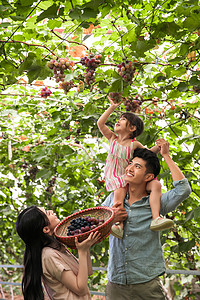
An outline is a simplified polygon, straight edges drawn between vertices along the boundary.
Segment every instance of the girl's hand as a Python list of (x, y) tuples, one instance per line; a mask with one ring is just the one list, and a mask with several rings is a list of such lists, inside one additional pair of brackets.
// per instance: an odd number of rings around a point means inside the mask
[(114, 101), (108, 96), (107, 96), (109, 100), (111, 105), (114, 109), (118, 107), (121, 103), (122, 102), (114, 103)]
[(160, 150), (160, 154), (163, 156), (164, 155), (169, 155), (169, 143), (164, 139), (158, 139), (157, 138), (156, 143)]
[(96, 232), (92, 232), (88, 237), (88, 238), (83, 241), (79, 243), (77, 237), (75, 237), (75, 244), (77, 249), (80, 250), (87, 251), (92, 245), (98, 241), (101, 236), (101, 232), (100, 234), (97, 230)]

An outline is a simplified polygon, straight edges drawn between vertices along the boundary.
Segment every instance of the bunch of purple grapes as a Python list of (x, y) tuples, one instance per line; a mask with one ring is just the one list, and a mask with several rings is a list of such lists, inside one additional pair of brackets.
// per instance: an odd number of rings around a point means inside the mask
[(115, 103), (119, 103), (122, 99), (122, 93), (118, 92), (110, 92), (109, 95), (110, 99)]
[(42, 87), (41, 94), (40, 92), (41, 97), (46, 98), (52, 94), (51, 90), (46, 87), (44, 87), (43, 89)]
[(125, 61), (127, 62), (123, 62), (117, 65), (118, 69), (119, 76), (120, 75), (123, 79), (123, 80), (129, 84), (132, 84), (134, 76), (135, 71), (136, 69), (133, 62), (129, 61)]
[(74, 65), (74, 62), (72, 61), (68, 61), (70, 60), (66, 57), (67, 58), (60, 58), (60, 60), (59, 61), (55, 60), (54, 59), (48, 62), (47, 66), (51, 69), (52, 69), (54, 73), (54, 77), (56, 80), (56, 82), (62, 81), (64, 82), (65, 75), (64, 74), (64, 70), (68, 70), (67, 69), (71, 70)]
[(104, 220), (102, 218), (101, 220), (94, 217), (88, 216), (87, 216), (83, 218), (82, 217), (76, 218), (78, 219), (73, 219), (68, 227), (68, 231), (67, 236), (73, 236), (79, 234), (81, 234), (96, 228), (98, 226), (103, 224), (104, 222)]
[(102, 56), (100, 54), (95, 56), (91, 54), (89, 57), (85, 57), (81, 58), (80, 62), (81, 64), (86, 66), (86, 73), (84, 73), (85, 81), (87, 85), (92, 85), (95, 81), (94, 75), (95, 71), (96, 68), (100, 65), (101, 61), (102, 60), (100, 60)]
[(64, 90), (64, 93), (67, 94), (71, 88), (73, 88), (75, 86), (72, 80), (68, 81), (65, 81), (59, 84), (59, 87)]
[(193, 90), (194, 92), (199, 94), (200, 92), (200, 87), (197, 86), (193, 86)]
[(129, 98), (124, 98), (124, 101), (123, 102), (125, 106), (126, 111), (135, 112), (136, 112), (140, 111), (140, 107), (142, 103), (142, 102), (143, 101), (139, 100), (138, 99), (139, 96), (137, 95), (136, 94), (135, 99)]

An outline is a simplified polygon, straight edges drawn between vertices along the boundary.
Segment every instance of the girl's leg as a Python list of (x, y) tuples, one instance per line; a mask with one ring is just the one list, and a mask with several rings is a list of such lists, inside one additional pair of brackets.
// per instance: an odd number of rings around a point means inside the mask
[(173, 227), (174, 223), (171, 219), (167, 219), (160, 216), (160, 200), (162, 192), (161, 191), (161, 186), (160, 182), (156, 180), (153, 180), (147, 184), (147, 191), (150, 191), (150, 194), (149, 201), (152, 213), (152, 217), (153, 221), (151, 223), (150, 229), (154, 231), (159, 231), (167, 229)]
[[(123, 206), (124, 201), (127, 191), (127, 186), (123, 187), (121, 187), (115, 190), (114, 193), (114, 200), (113, 204), (120, 203), (122, 208)], [(114, 224), (112, 227), (111, 234), (119, 238), (122, 238), (123, 236), (123, 222), (117, 222), (117, 224)]]
[(160, 182), (157, 180), (153, 180), (149, 182), (148, 181), (147, 187), (147, 191), (150, 192), (149, 201), (152, 213), (152, 218), (153, 220), (159, 217), (160, 215), (160, 200), (162, 192), (161, 191), (161, 187), (162, 189)]

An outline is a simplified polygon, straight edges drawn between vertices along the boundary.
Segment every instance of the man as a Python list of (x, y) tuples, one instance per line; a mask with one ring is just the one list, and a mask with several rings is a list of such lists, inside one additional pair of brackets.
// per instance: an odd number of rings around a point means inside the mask
[[(109, 250), (108, 276), (108, 283), (106, 289), (106, 300), (163, 300), (167, 299), (160, 283), (159, 276), (165, 273), (165, 264), (160, 239), (160, 233), (150, 230), (150, 225), (152, 217), (149, 201), (149, 196), (146, 190), (146, 183), (156, 177), (160, 169), (160, 164), (156, 155), (148, 149), (136, 149), (134, 153), (132, 161), (126, 170), (125, 179), (129, 186), (128, 194), (124, 201), (124, 206), (128, 216), (124, 224), (124, 234), (122, 240), (110, 235), (109, 240), (110, 247)], [(185, 199), (189, 196), (191, 190), (188, 182), (179, 168), (173, 161), (169, 155), (169, 143), (162, 139), (156, 140), (161, 153), (171, 172), (174, 188), (161, 196), (161, 206), (160, 213), (164, 215), (173, 210)], [(123, 221), (124, 217), (124, 210), (114, 207), (117, 220)], [(113, 193), (111, 193), (102, 205), (113, 207)]]

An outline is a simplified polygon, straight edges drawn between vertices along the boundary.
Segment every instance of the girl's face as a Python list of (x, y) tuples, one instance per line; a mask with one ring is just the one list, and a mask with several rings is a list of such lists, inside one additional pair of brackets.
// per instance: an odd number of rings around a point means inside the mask
[(123, 116), (122, 116), (115, 125), (114, 130), (116, 133), (121, 132), (123, 131), (128, 132), (131, 134), (132, 132), (136, 130), (136, 126), (130, 125), (128, 120)]
[(47, 210), (47, 211), (43, 208), (38, 208), (45, 214), (46, 214), (47, 217), (49, 221), (49, 223), (48, 227), (50, 231), (49, 230), (49, 234), (53, 234), (54, 232), (55, 227), (59, 224), (60, 220), (57, 217), (55, 213), (51, 210)]
[(127, 122), (128, 122), (126, 118), (125, 117), (121, 117), (115, 125), (115, 128), (114, 129), (116, 133), (117, 131), (127, 129), (128, 128), (127, 124), (128, 126)]

